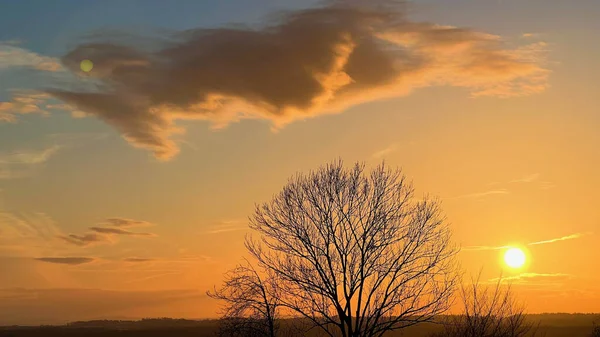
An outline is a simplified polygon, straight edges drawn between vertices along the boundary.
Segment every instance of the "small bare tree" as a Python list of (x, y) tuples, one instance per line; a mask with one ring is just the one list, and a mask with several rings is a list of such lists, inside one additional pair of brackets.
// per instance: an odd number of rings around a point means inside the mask
[(476, 279), (472, 279), (469, 286), (462, 285), (460, 293), (463, 312), (458, 316), (450, 316), (444, 324), (444, 330), (434, 336), (441, 337), (514, 337), (535, 336), (537, 331), (536, 326), (527, 321), (523, 306), (518, 304), (512, 294), (510, 285), (502, 286), (502, 278), (499, 278), (494, 287), (480, 286), (480, 274)]
[(383, 163), (369, 174), (358, 162), (353, 168), (345, 168), (340, 160), (306, 175), (300, 174), (291, 179), (281, 192), (269, 202), (257, 206), (250, 227), (260, 235), (260, 241), (247, 236), (246, 246), (262, 267), (277, 277), (278, 300), (281, 306), (309, 320), (329, 336), (340, 335), (344, 337), (380, 336), (387, 332), (430, 320), (448, 309), (456, 280), (455, 255), (457, 251), (451, 243), (451, 234), (437, 202), (428, 198), (413, 200), (413, 189), (399, 170), (390, 170)]
[(262, 337), (275, 337), (279, 327), (276, 319), (279, 302), (276, 296), (276, 290), (272, 279), (260, 275), (248, 261), (243, 265), (239, 265), (227, 273), (222, 287), (207, 293), (210, 297), (224, 301), (225, 305), (222, 309), (222, 316), (219, 329), (219, 336)]
[(593, 322), (593, 326), (592, 331), (590, 335), (590, 337), (600, 337), (600, 317), (597, 321)]

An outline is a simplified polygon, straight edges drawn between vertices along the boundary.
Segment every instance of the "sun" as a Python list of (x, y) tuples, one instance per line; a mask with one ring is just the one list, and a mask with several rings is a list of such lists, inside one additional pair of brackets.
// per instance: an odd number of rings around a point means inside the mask
[(504, 256), (504, 260), (507, 265), (512, 268), (519, 268), (523, 266), (525, 264), (526, 260), (526, 256), (522, 249), (518, 248), (510, 248), (505, 252)]

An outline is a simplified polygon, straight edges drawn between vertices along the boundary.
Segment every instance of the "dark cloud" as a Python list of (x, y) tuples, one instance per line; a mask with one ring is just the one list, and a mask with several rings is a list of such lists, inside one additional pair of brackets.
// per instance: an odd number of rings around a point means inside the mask
[(36, 258), (36, 260), (44, 262), (59, 264), (75, 265), (86, 264), (84, 263), (89, 263), (95, 260), (94, 258), (84, 257), (43, 257), (39, 258)]
[(57, 236), (61, 239), (71, 244), (79, 246), (88, 246), (93, 244), (106, 243), (112, 243), (116, 242), (115, 236), (120, 235), (139, 237), (155, 237), (155, 233), (141, 232), (133, 232), (124, 228), (152, 226), (152, 224), (148, 222), (123, 218), (109, 218), (99, 225), (88, 228), (91, 231), (82, 235), (75, 234), (63, 235)]
[(141, 227), (152, 226), (152, 224), (148, 222), (124, 218), (108, 218), (103, 224), (105, 225), (117, 227)]
[[(467, 88), (476, 96), (498, 96), (527, 95), (544, 91), (548, 73), (541, 64), (545, 44), (539, 42), (513, 49), (508, 48), (499, 37), (467, 29), (410, 21), (397, 6), (368, 6), (368, 1), (337, 1), (323, 7), (290, 12), (281, 16), (279, 21), (266, 24), (262, 29), (236, 28), (196, 29), (165, 36), (157, 36), (152, 48), (136, 47), (134, 43), (126, 44), (110, 35), (95, 34), (94, 38), (77, 46), (62, 58), (63, 66), (75, 73), (80, 73), (79, 64), (84, 59), (92, 60), (95, 68), (89, 73), (85, 73), (79, 87), (75, 83), (67, 89), (57, 88), (45, 91), (77, 110), (96, 117), (115, 127), (131, 145), (152, 151), (157, 158), (167, 160), (179, 151), (173, 135), (184, 131), (175, 125), (177, 119), (209, 119), (218, 127), (243, 118), (262, 118), (271, 120), (276, 128), (295, 120), (341, 111), (349, 106), (380, 98), (405, 95), (417, 88), (435, 85), (447, 85)], [(95, 90), (84, 90), (90, 82), (94, 84)]]
[(87, 233), (89, 234), (79, 235), (74, 234), (57, 236), (61, 239), (69, 243), (79, 246), (86, 246), (97, 243), (106, 242), (110, 242), (106, 236), (100, 235), (93, 233)]
[(118, 228), (95, 227), (90, 227), (90, 230), (96, 232), (104, 234), (129, 235), (127, 236), (153, 236), (153, 234), (151, 233), (137, 232), (133, 232), (126, 230)]
[(130, 258), (127, 258), (123, 259), (123, 261), (128, 262), (149, 262), (154, 261), (157, 259), (149, 258), (139, 258), (134, 257)]

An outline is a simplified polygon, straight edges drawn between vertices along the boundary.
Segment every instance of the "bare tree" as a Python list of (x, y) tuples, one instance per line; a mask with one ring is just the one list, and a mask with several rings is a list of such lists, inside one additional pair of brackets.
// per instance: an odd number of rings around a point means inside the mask
[(225, 305), (222, 309), (222, 316), (219, 329), (219, 336), (268, 337), (274, 337), (279, 327), (276, 319), (279, 302), (277, 298), (273, 280), (267, 277), (262, 277), (248, 261), (243, 265), (239, 265), (225, 275), (225, 279), (221, 288), (207, 293), (210, 297), (225, 301)]
[(426, 197), (422, 200), (415, 200), (413, 187), (398, 170), (392, 170), (382, 164), (369, 173), (358, 163), (352, 168), (345, 168), (340, 160), (323, 167), (306, 175), (298, 174), (269, 202), (257, 206), (249, 224), (260, 236), (259, 240), (247, 237), (246, 246), (262, 267), (277, 277), (280, 305), (293, 313), (299, 314), (330, 336), (340, 335), (345, 337), (380, 336), (385, 332), (432, 320), (437, 315), (448, 309), (456, 280), (455, 248), (451, 243), (451, 234), (437, 202)]
[(461, 285), (460, 295), (463, 312), (458, 316), (450, 316), (444, 324), (444, 330), (434, 336), (441, 337), (514, 337), (535, 336), (538, 328), (532, 323), (527, 321), (523, 305), (518, 304), (512, 294), (511, 285), (502, 286), (502, 278), (498, 278), (497, 283), (492, 287), (480, 285), (480, 275), (475, 279), (471, 279), (471, 284), (467, 286)]

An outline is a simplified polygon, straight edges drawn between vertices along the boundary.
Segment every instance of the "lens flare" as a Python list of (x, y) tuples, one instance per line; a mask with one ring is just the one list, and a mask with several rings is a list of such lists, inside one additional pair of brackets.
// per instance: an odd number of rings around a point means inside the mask
[(86, 60), (81, 61), (80, 66), (81, 70), (85, 72), (89, 72), (93, 69), (93, 65), (94, 66), (92, 61), (86, 59)]

